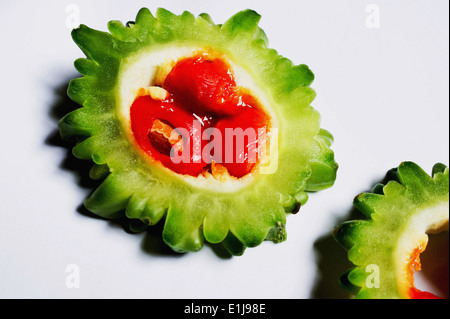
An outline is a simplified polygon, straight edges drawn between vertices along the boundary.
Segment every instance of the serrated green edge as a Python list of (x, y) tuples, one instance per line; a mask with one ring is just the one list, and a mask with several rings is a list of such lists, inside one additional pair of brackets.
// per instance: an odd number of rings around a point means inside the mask
[[(377, 184), (372, 193), (362, 193), (355, 198), (354, 205), (367, 218), (343, 222), (333, 230), (333, 235), (336, 241), (348, 251), (348, 258), (356, 266), (342, 275), (340, 282), (346, 289), (355, 293), (357, 299), (393, 299), (404, 298), (397, 285), (397, 279), (394, 272), (395, 267), (392, 255), (397, 244), (397, 239), (401, 236), (404, 225), (416, 214), (440, 204), (446, 203), (448, 208), (449, 196), (449, 168), (440, 162), (434, 166), (432, 176), (428, 175), (423, 169), (413, 162), (403, 162), (398, 168), (390, 171), (387, 175), (387, 185)], [(366, 280), (369, 274), (366, 269), (370, 265), (378, 265), (381, 279), (379, 288), (366, 286)]]
[[(255, 247), (267, 238), (277, 241), (286, 238), (283, 225), (286, 221), (286, 214), (294, 207), (293, 202), (305, 204), (308, 197), (305, 191), (316, 191), (331, 187), (336, 177), (337, 165), (330, 147), (333, 136), (320, 128), (320, 116), (310, 105), (316, 94), (309, 86), (314, 79), (314, 75), (305, 64), (297, 66), (267, 46), (268, 42), (264, 32), (258, 25), (261, 16), (253, 10), (241, 11), (221, 25), (215, 25), (206, 13), (195, 18), (189, 11), (176, 15), (164, 9), (158, 9), (155, 16), (144, 7), (139, 12), (134, 23), (130, 22), (125, 26), (119, 21), (108, 22), (109, 33), (95, 30), (83, 25), (71, 32), (73, 39), (85, 54), (87, 59), (77, 59), (74, 66), (84, 77), (70, 81), (68, 96), (83, 107), (65, 116), (59, 124), (62, 137), (81, 136), (82, 140), (75, 146), (73, 152), (76, 157), (93, 161), (101, 169), (102, 177), (108, 172), (104, 167), (109, 167), (109, 174), (101, 185), (85, 202), (86, 207), (98, 215), (108, 218), (116, 218), (125, 210), (128, 218), (144, 220), (151, 225), (165, 218), (163, 237), (167, 244), (177, 251), (199, 251), (205, 239), (214, 243), (230, 238), (237, 238), (244, 247)], [(284, 124), (280, 131), (279, 161), (290, 165), (280, 165), (276, 174), (263, 176), (264, 182), (254, 183), (237, 194), (224, 194), (220, 196), (204, 190), (192, 198), (199, 191), (174, 176), (168, 176), (167, 172), (145, 164), (122, 130), (117, 114), (115, 97), (121, 65), (126, 58), (138, 52), (175, 43), (210, 46), (222, 51), (231, 59), (245, 68), (269, 94), (277, 105), (277, 118)], [(92, 174), (96, 178), (98, 170), (96, 166)], [(266, 203), (261, 206), (261, 195)]]

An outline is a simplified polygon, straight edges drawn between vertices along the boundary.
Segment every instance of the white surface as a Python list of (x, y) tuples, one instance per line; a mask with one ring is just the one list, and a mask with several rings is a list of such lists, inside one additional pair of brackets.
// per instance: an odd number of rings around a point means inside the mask
[[(345, 255), (329, 236), (332, 226), (349, 215), (354, 195), (367, 190), (391, 168), (406, 160), (415, 161), (429, 171), (435, 162), (449, 163), (448, 28), (448, 0), (371, 0), (253, 1), (249, 0), (141, 1), (14, 1), (0, 0), (0, 71), (0, 93), (1, 98), (0, 137), (1, 144), (0, 171), (0, 298), (314, 298), (343, 296), (334, 278), (347, 268), (342, 262)], [(340, 167), (337, 183), (332, 189), (312, 195), (300, 214), (287, 218), (288, 241), (278, 245), (266, 243), (255, 249), (249, 249), (242, 258), (220, 259), (208, 245), (199, 253), (181, 256), (159, 253), (148, 243), (145, 234), (130, 235), (119, 226), (78, 213), (77, 208), (91, 190), (78, 186), (78, 174), (61, 167), (67, 151), (49, 142), (55, 133), (56, 121), (51, 112), (62, 101), (59, 92), (76, 73), (72, 62), (83, 55), (70, 38), (70, 29), (66, 27), (67, 7), (71, 2), (79, 6), (81, 23), (104, 31), (108, 20), (133, 21), (139, 8), (146, 6), (153, 11), (159, 6), (177, 13), (188, 10), (196, 14), (208, 12), (218, 24), (241, 9), (252, 8), (262, 14), (261, 26), (267, 33), (271, 46), (295, 62), (308, 64), (317, 77), (313, 85), (319, 95), (313, 104), (323, 115), (323, 127), (335, 134), (334, 148)], [(66, 266), (76, 264), (80, 272), (80, 288), (66, 287)], [(368, 4), (376, 4), (380, 11), (380, 28), (370, 29), (366, 24)]]

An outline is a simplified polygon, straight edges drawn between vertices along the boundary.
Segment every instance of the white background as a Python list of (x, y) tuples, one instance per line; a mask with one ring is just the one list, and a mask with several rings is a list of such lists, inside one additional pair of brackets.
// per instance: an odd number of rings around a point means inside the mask
[[(449, 64), (449, 2), (445, 0), (351, 0), (253, 1), (249, 0), (139, 1), (84, 0), (62, 1), (0, 1), (0, 153), (0, 298), (343, 298), (348, 297), (337, 284), (337, 278), (347, 267), (345, 252), (330, 237), (331, 229), (350, 214), (354, 196), (371, 188), (391, 168), (406, 160), (415, 161), (429, 171), (435, 162), (449, 163)], [(70, 157), (56, 135), (57, 120), (71, 104), (64, 94), (68, 81), (77, 75), (72, 62), (83, 55), (71, 39), (66, 8), (72, 2), (80, 9), (80, 23), (105, 31), (108, 20), (133, 21), (139, 9), (145, 6), (154, 12), (157, 7), (164, 7), (178, 14), (185, 10), (198, 14), (208, 11), (216, 23), (221, 23), (241, 9), (252, 8), (262, 14), (261, 26), (267, 33), (272, 47), (298, 64), (307, 64), (317, 76), (313, 86), (318, 95), (313, 104), (323, 115), (322, 126), (335, 134), (334, 148), (340, 167), (337, 182), (332, 189), (312, 195), (300, 214), (287, 217), (288, 240), (281, 244), (265, 243), (237, 258), (226, 258), (208, 245), (201, 252), (179, 256), (166, 249), (160, 241), (158, 232), (130, 234), (119, 224), (93, 218), (79, 206), (92, 189), (85, 176), (86, 165)], [(79, 268), (80, 288), (66, 287), (67, 266), (73, 264)], [(366, 11), (369, 4), (377, 4), (380, 14), (380, 28), (369, 28), (366, 21), (370, 13)]]

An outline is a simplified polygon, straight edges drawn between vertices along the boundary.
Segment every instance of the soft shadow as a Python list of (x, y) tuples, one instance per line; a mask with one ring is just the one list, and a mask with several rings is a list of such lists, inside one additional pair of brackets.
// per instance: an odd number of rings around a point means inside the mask
[[(330, 233), (320, 238), (315, 242), (314, 247), (316, 252), (318, 269), (318, 278), (311, 294), (311, 298), (318, 299), (348, 299), (354, 297), (351, 293), (344, 289), (339, 282), (340, 277), (347, 271), (355, 266), (348, 260), (347, 251), (336, 241), (332, 235), (332, 229)], [(343, 217), (336, 220), (334, 224), (337, 226), (343, 222), (352, 220), (363, 219), (366, 217), (355, 208), (351, 207)], [(392, 169), (386, 175), (374, 181), (372, 185), (385, 184), (394, 177)], [(372, 192), (371, 188), (360, 192)]]
[[(44, 142), (46, 146), (64, 148), (65, 153), (59, 166), (61, 170), (71, 172), (76, 178), (76, 183), (89, 194), (100, 185), (101, 181), (92, 180), (89, 176), (89, 172), (93, 164), (91, 161), (81, 160), (72, 155), (72, 149), (75, 144), (76, 140), (62, 140), (58, 127), (58, 121), (68, 113), (80, 107), (77, 103), (73, 102), (67, 95), (67, 91), (70, 80), (80, 76), (74, 73), (73, 77), (66, 78), (59, 87), (53, 88), (55, 98), (55, 102), (51, 105), (48, 114), (51, 120), (55, 123)], [(162, 226), (152, 226), (147, 229), (141, 247), (144, 252), (152, 255), (161, 256), (183, 256), (175, 252), (166, 245), (163, 240), (161, 235), (162, 231)], [(134, 235), (137, 233), (130, 229), (130, 220), (124, 216), (120, 218), (112, 220), (105, 219), (96, 215), (91, 212), (81, 203), (76, 209), (77, 213), (88, 218), (104, 220), (112, 227), (121, 227), (127, 234)]]
[[(348, 299), (353, 296), (341, 286), (338, 279), (349, 269), (354, 266), (348, 261), (347, 252), (333, 237), (330, 230), (330, 233), (318, 239), (314, 244), (314, 248), (316, 252), (318, 272), (316, 283), (311, 294), (311, 299)], [(361, 218), (361, 214), (356, 209), (352, 209), (346, 218), (336, 221), (335, 226), (346, 220), (351, 220)]]
[[(49, 116), (55, 124), (52, 128), (44, 142), (46, 146), (64, 148), (65, 153), (59, 166), (62, 170), (72, 173), (76, 178), (76, 183), (89, 194), (98, 187), (102, 181), (92, 180), (89, 176), (89, 172), (93, 164), (91, 161), (81, 160), (72, 155), (72, 149), (77, 140), (62, 140), (58, 127), (58, 121), (67, 114), (81, 106), (74, 102), (67, 96), (67, 91), (70, 80), (80, 76), (79, 74), (73, 74), (73, 76), (64, 80), (61, 85), (53, 89), (55, 97), (55, 101), (49, 110)], [(174, 252), (162, 239), (163, 221), (158, 224), (150, 227), (140, 232), (146, 232), (141, 244), (142, 251), (150, 255), (166, 257), (180, 257), (186, 254)], [(112, 227), (118, 227), (122, 229), (127, 233), (131, 235), (135, 235), (139, 233), (130, 228), (131, 221), (123, 215), (123, 217), (117, 219), (111, 220), (103, 218), (91, 212), (81, 203), (76, 209), (76, 212), (85, 217), (95, 219), (103, 220), (108, 223)], [(216, 245), (205, 243), (214, 253), (218, 257), (222, 259), (228, 259), (232, 257), (221, 244)]]
[(65, 150), (65, 154), (59, 167), (63, 170), (71, 172), (77, 179), (77, 184), (82, 188), (88, 190), (92, 190), (98, 186), (100, 183), (89, 178), (89, 172), (92, 166), (91, 162), (78, 159), (72, 155), (72, 149), (76, 140), (62, 140), (58, 127), (58, 122), (63, 116), (80, 107), (80, 106), (71, 100), (67, 95), (68, 84), (71, 79), (77, 77), (77, 74), (72, 77), (65, 80), (63, 84), (53, 89), (55, 97), (55, 101), (49, 110), (49, 116), (55, 125), (53, 126), (51, 131), (45, 140), (45, 145), (53, 147), (59, 147)]
[(161, 222), (155, 225), (148, 227), (145, 231), (145, 235), (143, 240), (141, 244), (141, 248), (145, 253), (157, 256), (166, 257), (174, 257), (179, 258), (185, 256), (185, 254), (176, 252), (169, 247), (163, 240), (162, 234), (164, 225), (162, 220)]

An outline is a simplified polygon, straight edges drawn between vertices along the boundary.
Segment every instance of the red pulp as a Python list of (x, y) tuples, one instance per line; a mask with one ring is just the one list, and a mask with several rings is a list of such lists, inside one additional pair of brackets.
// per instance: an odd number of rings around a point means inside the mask
[[(224, 166), (230, 175), (239, 178), (252, 172), (258, 160), (258, 132), (269, 132), (270, 118), (263, 110), (256, 99), (244, 89), (237, 86), (230, 68), (222, 59), (209, 57), (204, 54), (180, 60), (172, 69), (161, 86), (169, 93), (165, 100), (157, 100), (148, 95), (137, 97), (130, 108), (131, 128), (137, 144), (149, 156), (174, 172), (185, 175), (198, 176), (210, 170), (213, 161)], [(215, 150), (211, 154), (204, 151), (207, 144)], [(215, 138), (210, 138), (212, 130)]]
[(414, 272), (421, 270), (420, 254), (423, 252), (424, 249), (421, 245), (414, 250), (410, 256), (410, 260), (408, 264), (408, 279), (410, 283), (409, 293), (410, 299), (443, 299), (440, 297), (435, 295), (435, 294), (417, 289), (414, 285)]

